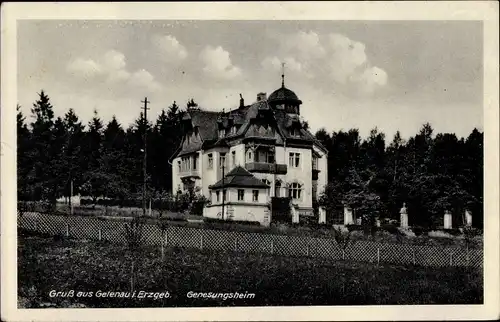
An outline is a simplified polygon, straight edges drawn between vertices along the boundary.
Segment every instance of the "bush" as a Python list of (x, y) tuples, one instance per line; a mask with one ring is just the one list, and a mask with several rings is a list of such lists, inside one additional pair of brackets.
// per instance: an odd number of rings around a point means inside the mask
[(380, 229), (388, 232), (392, 234), (397, 234), (398, 232), (398, 226), (393, 224), (384, 224), (382, 225), (381, 225)]
[(440, 231), (430, 231), (428, 234), (429, 237), (440, 238), (453, 238), (453, 235), (452, 235), (447, 232), (439, 230)]

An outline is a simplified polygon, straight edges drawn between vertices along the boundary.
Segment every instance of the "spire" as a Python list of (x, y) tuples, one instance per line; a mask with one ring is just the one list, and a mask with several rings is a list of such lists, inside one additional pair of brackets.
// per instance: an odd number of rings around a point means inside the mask
[(285, 64), (283, 61), (282, 66), (282, 88), (286, 87), (284, 85), (284, 76), (285, 78), (284, 72), (285, 68)]

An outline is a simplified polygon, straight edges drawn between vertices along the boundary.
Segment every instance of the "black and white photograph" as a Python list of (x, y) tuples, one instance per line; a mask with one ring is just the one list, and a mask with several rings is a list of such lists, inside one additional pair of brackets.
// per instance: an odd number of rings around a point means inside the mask
[[(10, 108), (10, 118), (2, 116), (2, 204), (10, 202), (9, 211), (2, 207), (2, 243), (13, 243), (11, 261), (15, 274), (1, 277), (13, 280), (12, 305), (25, 312), (68, 309), (226, 308), (228, 320), (232, 308), (346, 308), (402, 306), (485, 306), (488, 301), (487, 254), (498, 248), (498, 208), (489, 205), (498, 195), (498, 186), (486, 186), (498, 169), (484, 164), (498, 165), (498, 147), (489, 147), (493, 160), (486, 152), (487, 137), (498, 133), (498, 124), (487, 125), (498, 112), (497, 101), (485, 99), (485, 88), (498, 82), (498, 60), (492, 83), (485, 81), (487, 45), (485, 22), (480, 19), (309, 19), (292, 10), (302, 3), (290, 4), (291, 18), (285, 18), (286, 4), (253, 3), (254, 10), (274, 10), (278, 18), (236, 17), (208, 16), (204, 19), (188, 5), (170, 17), (121, 16), (101, 18), (98, 3), (93, 4), (96, 15), (66, 18), (53, 13), (47, 18), (10, 19), (8, 27), (14, 28), (14, 64), (2, 72), (2, 87), (10, 81), (9, 105), (2, 100), (2, 114)], [(498, 26), (498, 2), (490, 6)], [(8, 124), (15, 136), (7, 138), (3, 129)], [(227, 12), (246, 8), (227, 4)], [(498, 262), (489, 268), (490, 273), (498, 273)], [(7, 171), (12, 178), (8, 187), (5, 179)], [(408, 319), (400, 314), (391, 319)]]

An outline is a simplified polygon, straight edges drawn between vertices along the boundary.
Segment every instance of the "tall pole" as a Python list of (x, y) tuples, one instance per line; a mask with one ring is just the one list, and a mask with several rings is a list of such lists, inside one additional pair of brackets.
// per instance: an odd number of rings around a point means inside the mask
[(144, 101), (140, 101), (144, 104), (142, 108), (144, 112), (143, 113), (144, 132), (143, 135), (143, 187), (142, 196), (143, 212), (143, 216), (147, 215), (146, 214), (146, 189), (147, 167), (147, 111), (149, 108), (148, 109), (147, 104), (151, 102), (147, 100), (147, 97), (145, 97)]
[(70, 196), (69, 200), (70, 208), (70, 213), (72, 216), (73, 212), (73, 206), (72, 202), (73, 192), (73, 181), (71, 178), (70, 185)]
[(224, 220), (224, 215), (225, 197), (225, 191), (224, 186), (225, 180), (225, 156), (222, 163), (222, 220)]

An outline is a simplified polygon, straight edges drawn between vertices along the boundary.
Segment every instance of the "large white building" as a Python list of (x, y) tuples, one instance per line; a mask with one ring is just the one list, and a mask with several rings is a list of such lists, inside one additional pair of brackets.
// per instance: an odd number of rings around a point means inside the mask
[[(211, 188), (227, 174), (239, 166), (245, 169), (268, 186), (266, 193), (266, 202), (272, 197), (290, 197), (295, 209), (302, 214), (312, 214), (313, 202), (319, 195), (327, 182), (327, 151), (304, 126), (300, 119), (301, 101), (294, 92), (286, 88), (283, 80), (281, 88), (275, 91), (267, 98), (265, 93), (259, 93), (254, 103), (246, 105), (241, 97), (239, 107), (227, 112), (215, 112), (196, 109), (188, 110), (183, 118), (184, 135), (180, 146), (172, 158), (173, 170), (173, 189), (184, 191), (198, 188), (200, 192), (211, 200), (213, 206), (218, 204), (215, 193)], [(245, 207), (249, 207), (252, 202), (263, 203), (263, 198), (256, 201), (249, 199), (245, 201)]]

